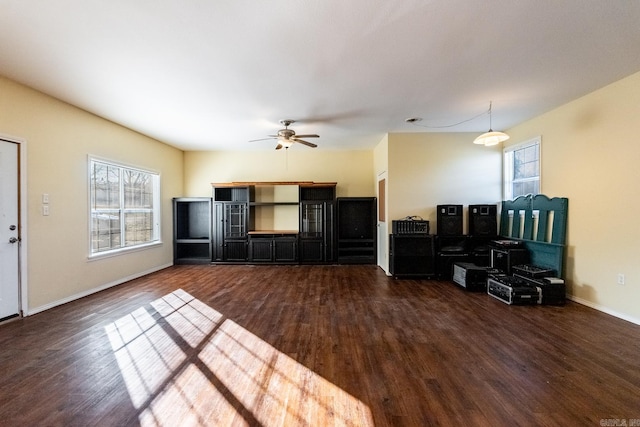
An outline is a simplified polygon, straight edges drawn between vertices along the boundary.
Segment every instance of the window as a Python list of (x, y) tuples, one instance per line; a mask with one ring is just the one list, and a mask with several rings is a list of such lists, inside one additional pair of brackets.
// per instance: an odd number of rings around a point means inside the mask
[(89, 159), (90, 212), (90, 255), (96, 255), (114, 252), (159, 242), (160, 231), (159, 188), (159, 174), (132, 168), (97, 159)]
[(509, 147), (504, 149), (504, 199), (507, 200), (515, 198), (521, 195), (532, 194), (538, 194), (540, 191), (540, 145), (541, 139), (538, 137), (524, 143)]

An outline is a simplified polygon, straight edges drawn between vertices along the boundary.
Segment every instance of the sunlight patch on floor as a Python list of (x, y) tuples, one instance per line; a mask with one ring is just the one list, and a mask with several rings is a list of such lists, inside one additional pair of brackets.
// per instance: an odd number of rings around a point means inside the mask
[(141, 307), (105, 327), (124, 382), (134, 407), (138, 410), (141, 425), (173, 426), (178, 425), (258, 425), (268, 426), (303, 425), (374, 426), (369, 408), (364, 403), (294, 360), (183, 290), (179, 289), (151, 303), (149, 307)]

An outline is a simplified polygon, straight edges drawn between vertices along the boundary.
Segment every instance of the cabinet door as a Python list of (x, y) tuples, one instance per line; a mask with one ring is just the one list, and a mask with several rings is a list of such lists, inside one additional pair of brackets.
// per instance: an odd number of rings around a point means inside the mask
[(224, 261), (247, 261), (247, 240), (225, 240), (224, 247)]
[(300, 227), (300, 237), (305, 238), (315, 238), (322, 237), (324, 230), (324, 218), (325, 202), (302, 202), (300, 216), (301, 220)]
[(297, 251), (296, 238), (285, 237), (283, 238), (274, 238), (274, 261), (279, 262), (293, 262), (297, 260)]
[(248, 203), (225, 203), (224, 228), (224, 235), (225, 239), (234, 238), (247, 238), (247, 231), (248, 220), (247, 216), (248, 212)]
[(324, 243), (322, 239), (300, 239), (299, 245), (300, 247), (300, 261), (308, 263), (317, 263), (325, 261), (324, 254)]
[(251, 239), (250, 242), (249, 258), (251, 262), (269, 262), (273, 260), (273, 256), (272, 249), (273, 240), (265, 238), (264, 239), (259, 238), (255, 239)]
[(213, 261), (224, 261), (224, 204), (216, 202), (214, 204), (213, 227), (212, 225), (213, 233)]
[(325, 215), (324, 219), (325, 225), (323, 238), (324, 244), (324, 251), (325, 261), (331, 262), (336, 260), (336, 208), (334, 202), (327, 202), (325, 205), (324, 215)]

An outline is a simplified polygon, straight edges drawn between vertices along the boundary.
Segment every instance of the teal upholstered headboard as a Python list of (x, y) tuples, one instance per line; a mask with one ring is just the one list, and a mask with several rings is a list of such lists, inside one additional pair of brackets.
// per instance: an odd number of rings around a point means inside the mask
[(502, 208), (500, 216), (500, 236), (508, 239), (522, 240), (529, 251), (532, 265), (554, 269), (561, 278), (564, 274), (563, 265), (566, 238), (568, 203), (568, 199), (559, 197), (549, 198), (543, 194), (520, 196), (513, 200), (502, 201)]

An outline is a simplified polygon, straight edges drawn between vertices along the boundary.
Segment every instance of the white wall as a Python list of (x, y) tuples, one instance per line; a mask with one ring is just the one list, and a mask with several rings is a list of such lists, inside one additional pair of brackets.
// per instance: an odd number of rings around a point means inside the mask
[[(548, 196), (568, 197), (569, 205), (566, 271), (568, 290), (576, 300), (640, 324), (640, 265), (638, 261), (640, 253), (640, 200), (637, 189), (640, 179), (640, 72), (626, 78), (508, 130), (511, 144), (525, 141), (538, 135), (542, 135), (542, 192)], [(617, 285), (618, 273), (625, 274), (625, 285)]]
[[(172, 226), (171, 197), (183, 192), (183, 152), (4, 78), (0, 78), (0, 133), (25, 139), (27, 146), (27, 193), (21, 196), (27, 198), (27, 263), (28, 307), (22, 307), (28, 312), (35, 312), (120, 281), (171, 264), (172, 260)], [(145, 250), (93, 261), (88, 261), (88, 155), (93, 155), (160, 172), (162, 191), (162, 245)], [(44, 193), (49, 194), (50, 216), (41, 215), (41, 198)]]

